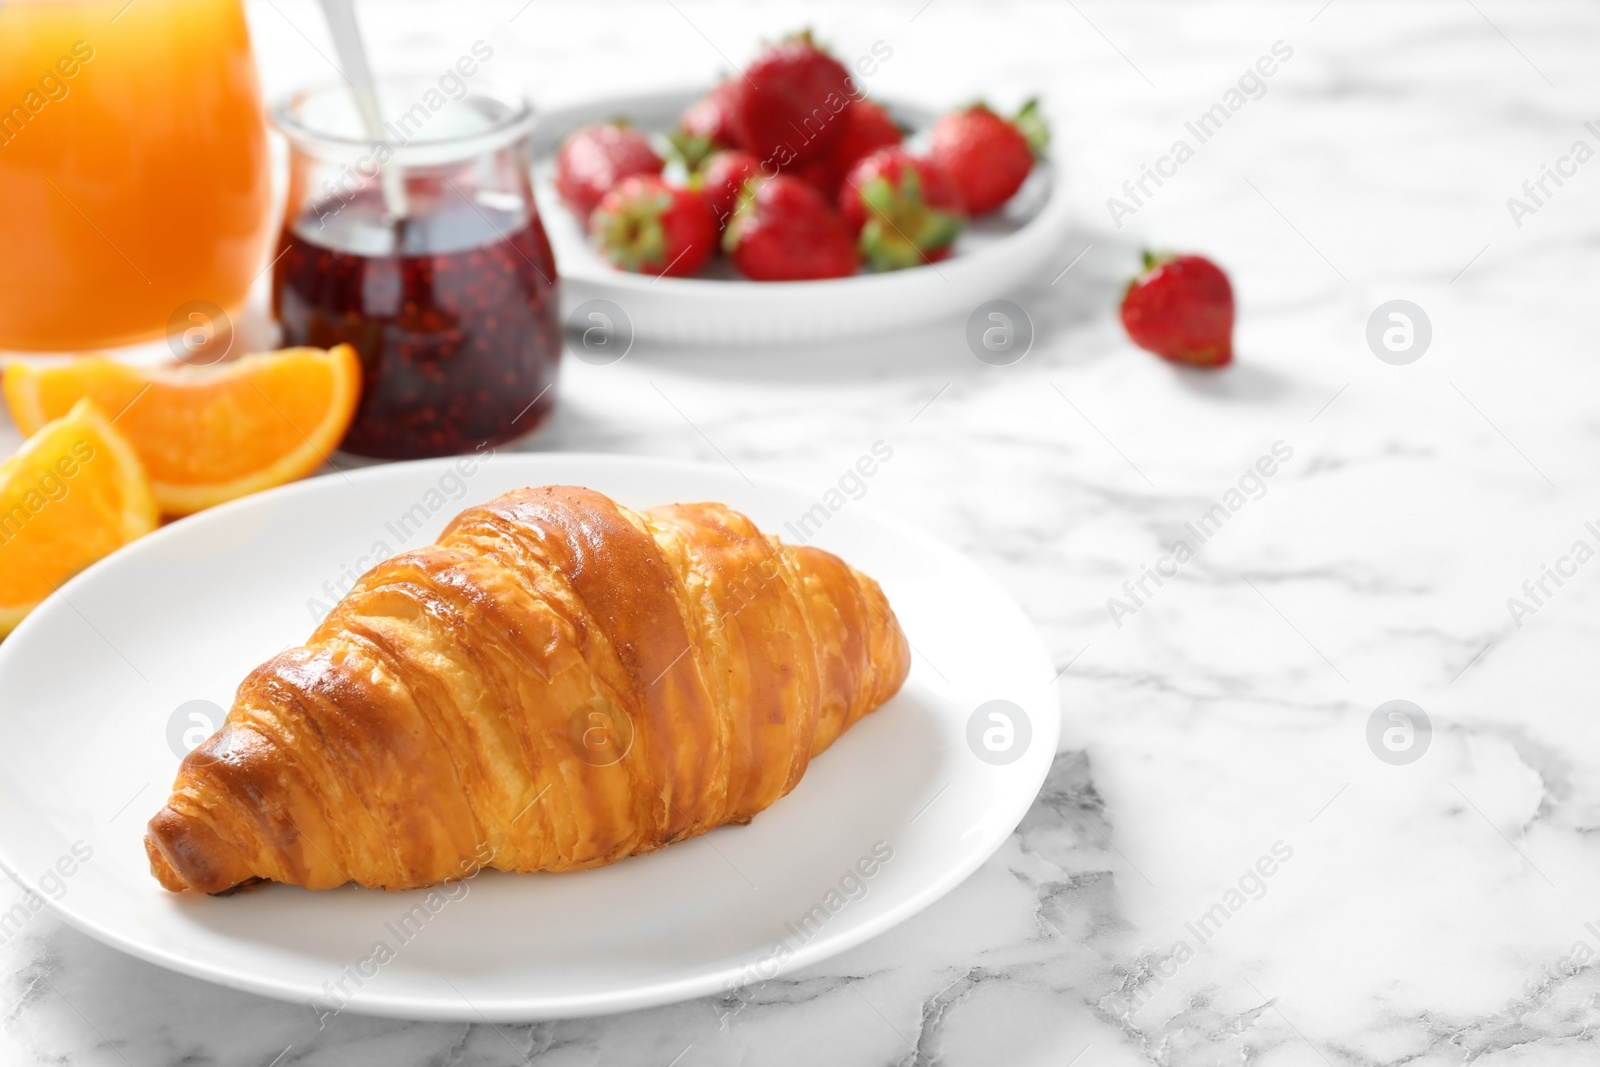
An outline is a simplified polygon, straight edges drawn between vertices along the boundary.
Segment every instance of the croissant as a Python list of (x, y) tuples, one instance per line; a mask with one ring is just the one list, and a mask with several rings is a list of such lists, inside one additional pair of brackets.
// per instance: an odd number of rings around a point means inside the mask
[(718, 503), (674, 505), (637, 514), (590, 489), (559, 486), (517, 490), (458, 514), (435, 544), (390, 558), (365, 573), (302, 646), (276, 655), (245, 678), (222, 727), (183, 760), (169, 801), (148, 823), (146, 846), (153, 874), (168, 890), (216, 893), (267, 879), (320, 890), (348, 883), (398, 890), (465, 877), (486, 866), (509, 871), (561, 871), (599, 866), (754, 817), (796, 786), (812, 757), (899, 690), (909, 670), (909, 646), (879, 586), (830, 553), (765, 537), (748, 518)]

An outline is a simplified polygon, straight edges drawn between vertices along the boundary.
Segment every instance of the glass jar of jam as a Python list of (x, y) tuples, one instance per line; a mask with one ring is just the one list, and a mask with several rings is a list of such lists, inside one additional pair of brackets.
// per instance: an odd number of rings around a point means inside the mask
[(378, 96), (382, 135), (370, 136), (349, 87), (343, 84), (298, 93), (275, 109), (275, 122), (291, 142), (291, 165), (285, 219), (273, 267), (273, 308), (287, 346), (327, 347), (347, 341), (361, 354), (363, 395), (342, 449), (363, 456), (397, 459), (451, 455), (524, 437), (548, 419), (562, 347), (554, 258), (537, 212), (529, 178), (531, 110), (522, 97), (494, 89), (463, 71), (435, 81), (380, 84)]

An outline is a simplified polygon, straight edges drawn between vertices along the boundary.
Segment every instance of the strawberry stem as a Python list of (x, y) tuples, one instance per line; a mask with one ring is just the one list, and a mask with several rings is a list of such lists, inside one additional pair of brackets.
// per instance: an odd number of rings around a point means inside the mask
[(1026, 102), (1012, 121), (1013, 125), (1022, 133), (1035, 157), (1042, 157), (1049, 142), (1050, 131), (1039, 108), (1039, 102), (1036, 97)]
[(715, 147), (709, 138), (692, 135), (681, 129), (677, 129), (667, 136), (674, 154), (680, 158), (689, 172), (694, 173), (711, 153)]
[(750, 211), (750, 204), (755, 200), (760, 180), (757, 176), (746, 179), (739, 192), (736, 203), (730, 215), (722, 236), (722, 244), (724, 252), (731, 256), (737, 251), (744, 222)]

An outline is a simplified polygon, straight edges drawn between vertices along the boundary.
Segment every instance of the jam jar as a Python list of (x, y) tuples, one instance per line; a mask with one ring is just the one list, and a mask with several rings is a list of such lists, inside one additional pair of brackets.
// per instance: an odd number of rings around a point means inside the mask
[(511, 441), (534, 431), (550, 416), (562, 342), (556, 269), (529, 183), (531, 108), (519, 95), (494, 89), (465, 73), (449, 80), (380, 84), (373, 123), (381, 122), (381, 136), (373, 137), (346, 84), (300, 92), (277, 107), (273, 117), (292, 147), (285, 218), (273, 266), (273, 309), (287, 346), (351, 344), (361, 356), (363, 387), (357, 413), (341, 448), (356, 455), (392, 459), (444, 456)]

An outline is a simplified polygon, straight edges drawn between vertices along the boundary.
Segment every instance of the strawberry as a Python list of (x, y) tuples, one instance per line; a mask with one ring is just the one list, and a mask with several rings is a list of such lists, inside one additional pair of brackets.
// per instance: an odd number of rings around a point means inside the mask
[(703, 193), (670, 186), (655, 175), (634, 175), (625, 178), (604, 195), (590, 217), (588, 228), (602, 255), (615, 267), (629, 272), (680, 277), (694, 273), (715, 249), (717, 235), (715, 222)]
[(678, 127), (670, 136), (671, 142), (690, 170), (697, 169), (710, 153), (716, 149), (736, 147), (738, 142), (732, 123), (732, 114), (734, 99), (734, 79), (729, 79), (719, 84), (708, 94), (687, 109), (680, 118)]
[(927, 156), (944, 168), (961, 191), (971, 215), (983, 215), (1000, 207), (1019, 190), (1048, 139), (1048, 131), (1038, 111), (1036, 101), (1029, 101), (1014, 120), (1006, 120), (981, 103), (946, 115), (934, 124)]
[(870, 100), (858, 99), (841, 117), (843, 130), (838, 139), (826, 153), (792, 169), (793, 174), (810, 182), (831, 199), (836, 198), (844, 177), (855, 164), (877, 149), (901, 143), (904, 134), (883, 107)]
[(737, 205), (740, 193), (748, 180), (761, 174), (761, 162), (753, 155), (738, 148), (713, 152), (691, 179), (691, 187), (700, 189), (705, 193), (714, 218), (720, 227), (725, 226)]
[(851, 80), (845, 67), (815, 45), (806, 33), (765, 48), (747, 67), (742, 77), (733, 83), (732, 125), (741, 147), (781, 167), (799, 164), (823, 154), (843, 133), (841, 118), (852, 106)]
[(1144, 271), (1128, 285), (1119, 315), (1130, 338), (1141, 347), (1170, 361), (1198, 367), (1221, 368), (1232, 361), (1233, 294), (1226, 274), (1208, 259), (1195, 255), (1156, 257), (1147, 252), (1144, 256)]
[(857, 267), (856, 244), (850, 231), (819, 191), (799, 178), (781, 174), (748, 182), (723, 236), (723, 247), (741, 272), (757, 281), (782, 281), (842, 277), (854, 273)]
[(854, 166), (845, 179), (838, 198), (845, 223), (859, 234), (859, 250), (872, 270), (900, 269), (945, 259), (966, 221), (961, 194), (940, 168), (897, 145), (876, 150)]
[(603, 195), (622, 179), (632, 175), (659, 175), (665, 165), (642, 133), (621, 123), (586, 126), (571, 134), (556, 153), (555, 187), (562, 200), (585, 222)]

